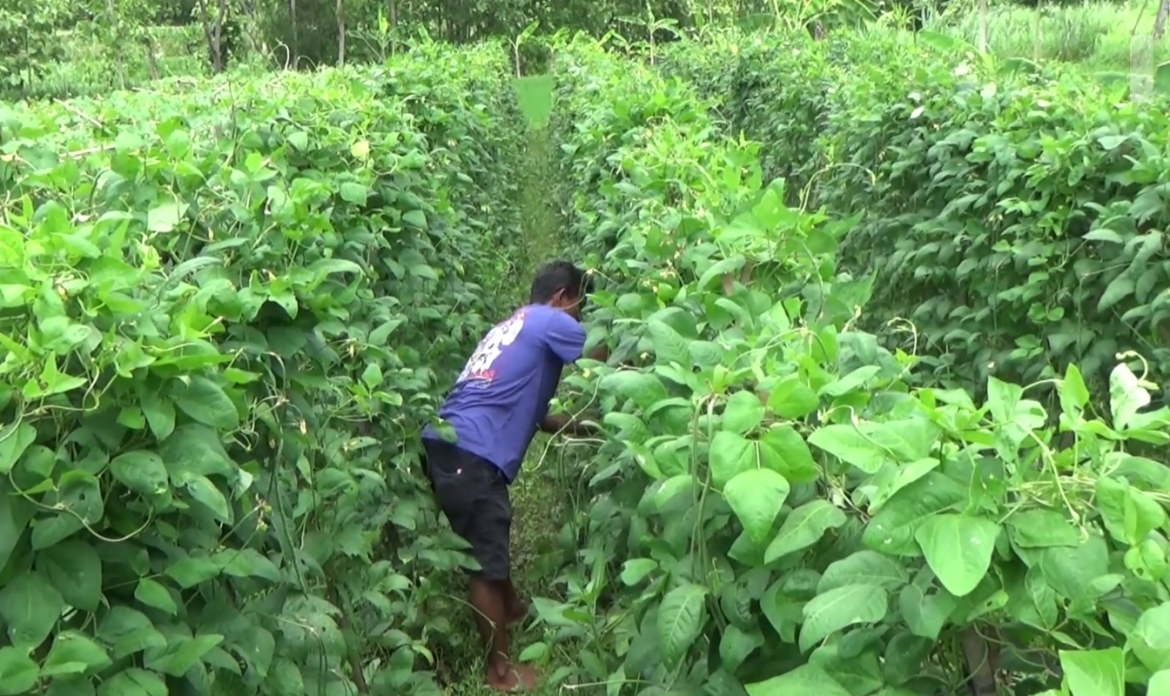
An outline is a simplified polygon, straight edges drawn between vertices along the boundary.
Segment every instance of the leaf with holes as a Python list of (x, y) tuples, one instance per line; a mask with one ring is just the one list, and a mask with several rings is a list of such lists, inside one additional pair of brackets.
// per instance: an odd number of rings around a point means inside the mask
[(818, 542), (828, 530), (837, 528), (846, 523), (846, 515), (826, 500), (816, 499), (793, 510), (784, 521), (776, 536), (766, 549), (764, 563), (771, 563), (791, 553), (797, 552)]
[(13, 647), (31, 651), (41, 645), (50, 634), (65, 608), (65, 603), (60, 594), (43, 574), (32, 571), (27, 571), (19, 575), (0, 590), (0, 615), (6, 624), (8, 637)]
[(931, 569), (946, 589), (957, 597), (962, 597), (973, 591), (987, 573), (995, 546), (995, 541), (1001, 527), (993, 520), (956, 514), (939, 514), (926, 521), (917, 529), (915, 536)]
[(102, 562), (92, 545), (78, 540), (69, 540), (51, 547), (41, 552), (37, 559), (37, 566), (67, 604), (81, 610), (92, 612), (97, 611), (102, 595)]

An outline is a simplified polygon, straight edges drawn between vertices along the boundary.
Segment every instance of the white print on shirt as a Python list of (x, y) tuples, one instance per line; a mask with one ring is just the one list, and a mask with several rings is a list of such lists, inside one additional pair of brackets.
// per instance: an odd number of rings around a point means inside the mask
[(524, 312), (517, 312), (515, 315), (497, 325), (482, 339), (457, 380), (456, 385), (472, 379), (490, 384), (495, 375), (494, 364), (502, 353), (504, 347), (511, 345), (519, 334), (524, 324)]

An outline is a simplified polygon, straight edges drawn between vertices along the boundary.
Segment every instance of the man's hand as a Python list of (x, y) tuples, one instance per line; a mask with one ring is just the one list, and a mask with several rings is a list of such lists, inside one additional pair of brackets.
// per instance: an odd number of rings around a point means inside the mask
[(579, 436), (585, 436), (597, 433), (595, 427), (576, 421), (566, 414), (556, 414), (554, 415), (549, 415), (540, 423), (540, 430), (546, 433), (553, 434), (564, 433)]
[(567, 415), (563, 414), (550, 415), (550, 414), (540, 423), (539, 427), (541, 431), (550, 434), (557, 434), (567, 429), (571, 421)]
[(591, 350), (587, 356), (588, 359), (600, 362), (607, 362), (609, 357), (609, 350), (608, 346), (605, 342), (601, 342)]

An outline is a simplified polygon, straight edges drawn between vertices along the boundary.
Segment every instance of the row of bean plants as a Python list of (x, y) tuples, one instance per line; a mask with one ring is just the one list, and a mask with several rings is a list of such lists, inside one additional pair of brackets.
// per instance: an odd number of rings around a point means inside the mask
[(425, 46), (378, 69), (236, 77), (54, 104), (0, 106), (0, 647), (0, 694), (71, 696), (434, 694), (433, 652), (444, 647), (457, 600), (443, 580), (465, 561), (461, 543), (442, 527), (419, 472), (419, 433), (482, 331), (508, 309), (498, 303), (517, 244), (514, 192), (523, 128), (501, 46), (456, 50)]
[(1073, 69), (1025, 70), (975, 54), (953, 40), (927, 34), (843, 33), (821, 43), (797, 37), (728, 37), (704, 46), (669, 48), (668, 70), (688, 77), (719, 104), (723, 127), (761, 143), (766, 175), (788, 177), (805, 196), (789, 199), (827, 207), (838, 216), (864, 211), (841, 251), (843, 268), (876, 277), (867, 325), (878, 330), (894, 319), (910, 320), (918, 331), (908, 338), (902, 321), (892, 325), (902, 340), (928, 355), (934, 379), (981, 392), (988, 377), (1029, 382), (1061, 373), (1070, 364), (1080, 365), (1091, 391), (1105, 401), (1109, 373), (1119, 352), (1138, 351), (1147, 357), (1159, 381), (1170, 375), (1166, 320), (1170, 317), (1170, 262), (1163, 238), (1170, 214), (1165, 202), (1170, 166), (1170, 119), (1161, 105), (1131, 101), (1127, 85), (1106, 85)]
[[(859, 221), (791, 207), (785, 181), (766, 179), (755, 144), (726, 136), (713, 107), (689, 84), (584, 43), (558, 51), (555, 127), (561, 142), (568, 241), (591, 253), (599, 287), (588, 320), (615, 343), (610, 365), (592, 364), (569, 379), (574, 407), (603, 412), (604, 442), (580, 474), (593, 497), (576, 522), (582, 549), (563, 574), (564, 600), (537, 605), (546, 633), (534, 656), (552, 644), (577, 646), (578, 679), (610, 694), (903, 696), (963, 693), (989, 696), (1009, 681), (1014, 694), (1109, 696), (1170, 693), (1170, 595), (1167, 539), (1170, 469), (1129, 451), (1130, 443), (1170, 441), (1170, 411), (1150, 408), (1150, 383), (1123, 363), (1110, 368), (1107, 413), (1093, 413), (1086, 381), (1075, 365), (1040, 384), (986, 379), (980, 399), (961, 389), (916, 386), (928, 366), (861, 329), (874, 281), (843, 272), (834, 259)], [(1037, 400), (1046, 385), (1059, 395), (1051, 408)]]

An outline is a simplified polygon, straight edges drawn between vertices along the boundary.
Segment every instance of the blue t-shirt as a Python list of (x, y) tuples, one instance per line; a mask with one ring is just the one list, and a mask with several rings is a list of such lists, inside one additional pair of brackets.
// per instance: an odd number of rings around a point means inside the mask
[[(528, 305), (516, 311), (511, 317), (497, 325), (481, 340), (439, 412), (440, 417), (454, 427), (457, 447), (483, 458), (498, 467), (510, 483), (516, 478), (526, 452), (541, 422), (546, 416), (560, 380), (563, 366), (582, 358), (586, 335), (581, 325), (564, 311), (545, 305)], [(437, 432), (428, 425), (423, 434), (425, 439), (441, 439)]]

